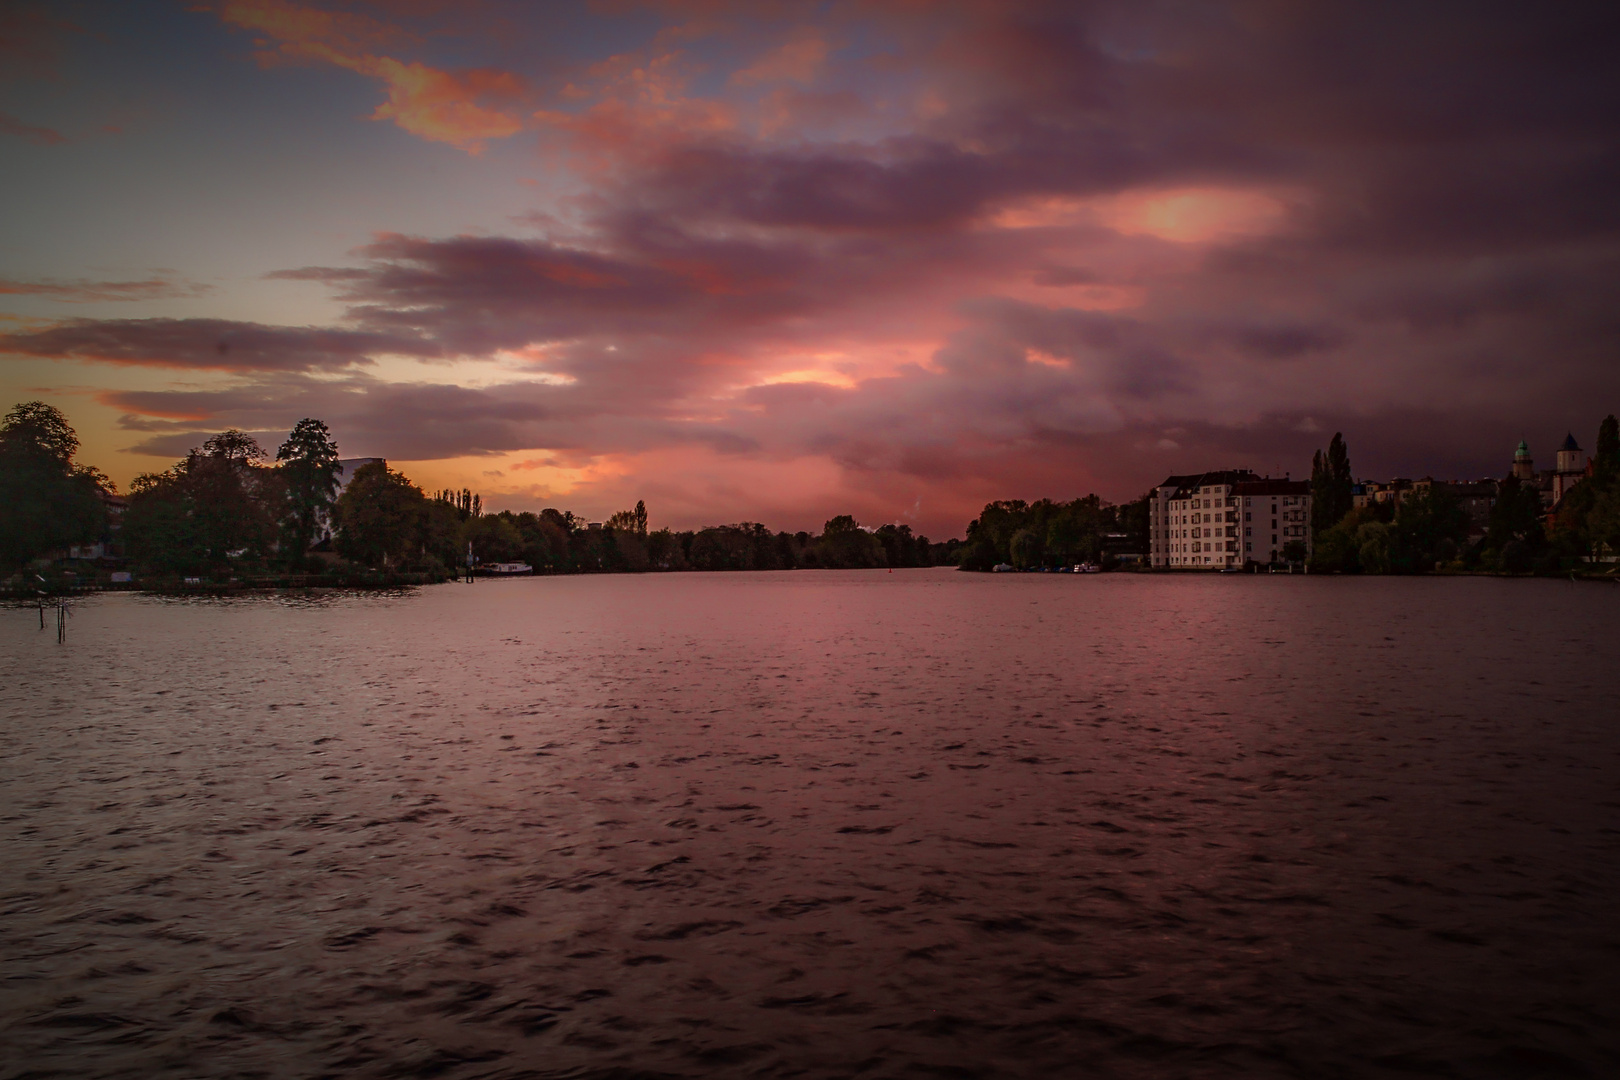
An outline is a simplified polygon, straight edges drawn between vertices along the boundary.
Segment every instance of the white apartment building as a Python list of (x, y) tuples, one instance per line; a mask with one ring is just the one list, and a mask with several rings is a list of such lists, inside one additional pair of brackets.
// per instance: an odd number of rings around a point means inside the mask
[(1172, 476), (1156, 488), (1150, 508), (1150, 562), (1154, 568), (1215, 570), (1241, 567), (1249, 563), (1268, 564), (1282, 560), (1282, 550), (1290, 541), (1300, 541), (1310, 557), (1310, 483), (1263, 478), (1247, 470), (1228, 470), (1188, 476)]

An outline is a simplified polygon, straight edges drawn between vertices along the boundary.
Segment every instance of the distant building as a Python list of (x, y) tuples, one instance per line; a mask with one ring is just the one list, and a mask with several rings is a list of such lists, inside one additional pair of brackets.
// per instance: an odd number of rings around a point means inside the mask
[(1557, 452), (1554, 469), (1537, 471), (1526, 442), (1521, 440), (1515, 452), (1510, 474), (1519, 480), (1521, 484), (1533, 487), (1538, 491), (1544, 510), (1550, 514), (1555, 511), (1566, 494), (1589, 473), (1589, 464), (1585, 454), (1570, 432)]
[(127, 497), (101, 492), (100, 497), (106, 509), (107, 519), (106, 528), (101, 538), (92, 543), (72, 546), (66, 549), (66, 558), (90, 560), (118, 560), (124, 557), (121, 536), (123, 517), (128, 507)]
[(1470, 526), (1470, 540), (1483, 537), (1488, 527), (1491, 511), (1498, 496), (1500, 484), (1496, 481), (1487, 479), (1475, 482), (1453, 482), (1447, 486), (1469, 518)]
[(1534, 481), (1536, 477), (1533, 460), (1526, 441), (1521, 440), (1514, 454), (1510, 474), (1522, 482)]
[[(1428, 476), (1415, 481), (1403, 478), (1394, 478), (1387, 482), (1361, 480), (1352, 488), (1352, 502), (1355, 509), (1387, 503), (1398, 507), (1408, 496), (1425, 493), (1432, 488), (1442, 489), (1453, 495), (1470, 520), (1470, 534), (1475, 537), (1484, 535), (1499, 489), (1499, 482), (1495, 480), (1469, 481), (1439, 481)], [(1525, 465), (1530, 465), (1528, 450), (1522, 443), (1520, 448)]]
[(1312, 539), (1310, 535), (1310, 483), (1271, 479), (1246, 470), (1227, 470), (1186, 476), (1172, 476), (1156, 488), (1150, 506), (1150, 563), (1157, 568), (1214, 570), (1240, 567), (1248, 563), (1270, 564), (1281, 560), (1282, 549), (1292, 541), (1300, 542), (1309, 556)]
[(1398, 505), (1414, 487), (1414, 483), (1410, 479), (1396, 477), (1387, 482), (1363, 481), (1352, 486), (1352, 507), (1358, 509), (1365, 506), (1383, 503), (1392, 503)]
[(1557, 506), (1570, 489), (1587, 475), (1587, 461), (1585, 453), (1579, 446), (1570, 432), (1556, 455), (1556, 466), (1552, 479), (1552, 505)]

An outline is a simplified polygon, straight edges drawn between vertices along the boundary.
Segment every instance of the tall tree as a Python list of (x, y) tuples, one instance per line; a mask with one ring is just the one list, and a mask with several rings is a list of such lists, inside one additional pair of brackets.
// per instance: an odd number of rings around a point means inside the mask
[(0, 533), (0, 565), (19, 569), (31, 560), (73, 544), (94, 541), (106, 528), (106, 510), (101, 494), (113, 492), (111, 483), (98, 470), (72, 462), (80, 441), (62, 413), (54, 407), (38, 400), (15, 405), (0, 421)]
[(1614, 414), (1609, 414), (1601, 424), (1594, 450), (1593, 460), (1595, 477), (1601, 479), (1620, 479), (1620, 422)]
[(1590, 533), (1598, 553), (1620, 554), (1620, 484), (1611, 484), (1596, 498), (1590, 518)]
[(1341, 433), (1335, 433), (1326, 452), (1319, 451), (1314, 455), (1311, 482), (1313, 535), (1318, 536), (1339, 523), (1353, 507), (1353, 477), (1346, 444)]
[(327, 519), (339, 484), (338, 448), (324, 423), (315, 419), (299, 420), (276, 454), (287, 495), (281, 523), (281, 549), (290, 564), (300, 562), (316, 538), (316, 534)]
[(1530, 569), (1534, 560), (1546, 547), (1542, 505), (1539, 492), (1532, 486), (1524, 486), (1516, 476), (1509, 475), (1502, 483), (1490, 515), (1484, 547), (1498, 568), (1519, 572)]
[(644, 501), (638, 500), (634, 509), (616, 512), (605, 524), (614, 530), (630, 533), (642, 538), (646, 537), (648, 517)]
[(1551, 540), (1564, 554), (1591, 557), (1602, 555), (1601, 546), (1607, 542), (1603, 538), (1596, 511), (1606, 494), (1620, 487), (1620, 425), (1612, 413), (1600, 425), (1592, 459), (1591, 475), (1569, 490), (1559, 502)]

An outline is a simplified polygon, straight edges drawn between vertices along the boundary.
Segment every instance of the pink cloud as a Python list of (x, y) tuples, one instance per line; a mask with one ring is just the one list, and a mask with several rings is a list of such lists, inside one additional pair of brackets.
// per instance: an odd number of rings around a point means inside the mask
[(486, 68), (449, 71), (380, 54), (376, 50), (405, 42), (409, 37), (397, 28), (358, 14), (322, 10), (282, 0), (225, 0), (218, 12), (224, 23), (262, 35), (260, 57), (263, 62), (325, 62), (377, 80), (384, 85), (388, 99), (375, 110), (372, 119), (392, 121), (403, 130), (425, 140), (446, 143), (476, 155), (488, 141), (515, 135), (525, 127), (521, 110), (515, 106), (528, 93), (524, 80), (511, 72)]
[(207, 284), (178, 280), (167, 274), (160, 274), (151, 278), (129, 281), (93, 281), (85, 280), (63, 281), (50, 279), (27, 281), (0, 278), (0, 295), (20, 295), (37, 296), (55, 301), (73, 303), (188, 298), (201, 297), (213, 292), (213, 287)]

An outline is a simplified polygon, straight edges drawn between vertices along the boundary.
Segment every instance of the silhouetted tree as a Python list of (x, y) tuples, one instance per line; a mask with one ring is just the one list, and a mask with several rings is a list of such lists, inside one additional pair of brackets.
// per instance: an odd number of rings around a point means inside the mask
[(1447, 484), (1430, 484), (1427, 488), (1409, 493), (1400, 503), (1389, 531), (1388, 553), (1389, 569), (1396, 572), (1421, 573), (1433, 570), (1437, 563), (1456, 560), (1466, 540), (1470, 526), (1468, 516)]
[(385, 566), (408, 560), (423, 548), (423, 528), (427, 500), (421, 490), (402, 474), (388, 468), (385, 462), (373, 462), (360, 467), (335, 505), (336, 534), (334, 547), (346, 558), (372, 566)]
[(266, 453), (251, 436), (234, 429), (210, 437), (201, 448), (192, 450), (185, 459), (162, 473), (140, 475), (133, 481), (123, 527), (124, 540), (132, 558), (139, 564), (171, 572), (200, 571), (261, 563), (274, 549), (278, 520), (286, 502), (285, 490), (278, 472), (265, 466)]
[(1487, 563), (1494, 568), (1517, 572), (1528, 571), (1547, 546), (1542, 517), (1543, 511), (1539, 493), (1535, 488), (1523, 485), (1517, 477), (1509, 475), (1502, 483), (1490, 516), (1484, 545)]
[(886, 558), (882, 545), (876, 536), (860, 527), (856, 519), (849, 515), (840, 515), (825, 522), (823, 531), (815, 546), (817, 554), (818, 565), (824, 568), (856, 569), (886, 566)]
[(1335, 433), (1326, 452), (1319, 451), (1314, 455), (1311, 481), (1313, 537), (1318, 536), (1341, 521), (1353, 507), (1353, 478), (1346, 444), (1341, 433)]
[(322, 524), (328, 517), (339, 482), (338, 450), (324, 422), (307, 418), (298, 421), (285, 442), (279, 447), (276, 455), (286, 497), (281, 523), (280, 553), (290, 566), (301, 563)]
[(54, 407), (38, 400), (15, 405), (0, 421), (0, 566), (16, 570), (34, 559), (70, 545), (94, 541), (103, 534), (107, 519), (102, 493), (113, 493), (112, 483), (98, 470), (72, 462), (80, 441), (62, 413)]

